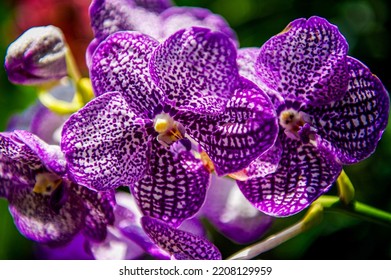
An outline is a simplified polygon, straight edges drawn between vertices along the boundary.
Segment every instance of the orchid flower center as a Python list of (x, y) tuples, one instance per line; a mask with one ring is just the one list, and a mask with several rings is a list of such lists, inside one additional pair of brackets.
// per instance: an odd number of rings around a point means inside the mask
[(311, 123), (311, 119), (309, 115), (301, 111), (298, 111), (294, 109), (290, 108), (282, 111), (279, 116), (279, 122), (280, 126), (284, 129), (284, 132), (289, 138), (303, 142), (305, 144), (307, 144), (314, 141), (316, 134), (317, 130), (313, 127)]
[(154, 120), (154, 128), (157, 133), (158, 133), (157, 140), (162, 144), (165, 146), (169, 146), (173, 143), (184, 138), (185, 132), (185, 130), (183, 126), (178, 122), (173, 119), (169, 114), (165, 113), (161, 113), (156, 116)]
[(33, 192), (45, 195), (51, 195), (57, 188), (61, 183), (62, 181), (61, 177), (58, 176), (52, 173), (46, 172), (42, 173), (38, 173), (35, 178), (37, 180), (33, 189)]

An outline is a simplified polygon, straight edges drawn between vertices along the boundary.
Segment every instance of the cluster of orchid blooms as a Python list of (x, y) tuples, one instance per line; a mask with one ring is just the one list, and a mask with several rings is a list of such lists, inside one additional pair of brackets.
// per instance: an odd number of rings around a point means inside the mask
[(200, 219), (207, 219), (223, 234), (237, 243), (248, 243), (259, 239), (267, 230), (275, 217), (286, 217), (302, 211), (329, 189), (340, 175), (343, 165), (357, 163), (373, 153), (387, 124), (389, 111), (389, 96), (381, 82), (365, 65), (348, 55), (348, 44), (336, 27), (320, 17), (294, 20), (280, 33), (271, 38), (259, 48), (240, 48), (235, 34), (223, 18), (205, 9), (173, 6), (170, 1), (93, 0), (90, 9), (91, 24), (95, 36), (86, 53), (89, 78), (81, 78), (73, 66), (69, 50), (60, 30), (53, 26), (31, 28), (9, 46), (5, 66), (10, 81), (19, 84), (40, 85), (40, 103), (21, 116), (13, 118), (7, 131), (0, 133), (0, 196), (8, 200), (10, 212), (19, 231), (28, 238), (51, 247), (80, 245), (92, 258), (138, 258), (146, 253), (157, 259), (221, 259), (221, 253), (206, 236)]

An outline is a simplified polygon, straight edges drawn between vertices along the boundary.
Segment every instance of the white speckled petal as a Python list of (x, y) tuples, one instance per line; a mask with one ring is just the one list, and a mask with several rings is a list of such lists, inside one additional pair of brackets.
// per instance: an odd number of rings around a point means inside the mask
[(92, 58), (92, 64), (90, 70), (91, 79), (96, 97), (108, 92), (113, 91), (120, 91), (126, 99), (130, 108), (136, 113), (141, 116), (148, 116), (153, 111), (162, 98), (161, 93), (152, 81), (150, 77), (148, 63), (153, 50), (158, 44), (158, 42), (146, 35), (137, 32), (123, 31), (111, 35), (98, 46)]
[(94, 32), (95, 37), (98, 41), (102, 41), (108, 36), (118, 31), (138, 31), (156, 38), (158, 38), (160, 31), (159, 18), (158, 14), (171, 6), (170, 1), (156, 1), (110, 0), (93, 0), (90, 9), (90, 15), (92, 28)]
[(14, 132), (4, 132), (0, 134), (0, 156), (4, 158), (4, 160), (11, 160), (21, 164), (22, 165), (27, 165), (30, 169), (35, 170), (41, 168), (42, 166), (41, 160), (39, 158), (36, 153), (21, 140), (19, 138)]
[(41, 159), (43, 165), (50, 171), (55, 173), (62, 176), (65, 172), (65, 164), (66, 164), (64, 156), (60, 149), (59, 145), (50, 145), (46, 143), (38, 137), (30, 132), (21, 130), (17, 130), (15, 133), (19, 139), (25, 143), (31, 150), (33, 152)]
[(163, 12), (160, 16), (162, 26), (161, 27), (162, 37), (166, 38), (179, 30), (195, 26), (208, 28), (214, 31), (218, 31), (223, 33), (229, 37), (235, 44), (237, 46), (240, 44), (237, 41), (236, 34), (230, 27), (226, 20), (222, 17), (220, 15), (214, 14), (210, 11), (206, 9), (195, 7), (171, 7)]
[(283, 151), (282, 157), (280, 163), (276, 172), (263, 177), (258, 177), (244, 181), (237, 181), (239, 187), (247, 199), (257, 208), (268, 215), (280, 217), (289, 216), (297, 213), (307, 207), (316, 199), (328, 190), (338, 177), (343, 167), (334, 160), (334, 156), (326, 151), (315, 147), (309, 144), (303, 145), (298, 141), (292, 140), (283, 134), (281, 140)]
[(152, 154), (149, 173), (132, 187), (132, 191), (143, 214), (160, 219), (176, 227), (177, 227), (185, 220), (190, 218), (196, 214), (204, 202), (207, 189), (210, 183), (210, 175), (203, 165), (201, 161), (197, 159), (189, 152), (183, 151), (178, 154), (172, 153), (169, 149), (164, 147), (158, 142), (154, 140), (152, 148)]
[(171, 257), (176, 259), (199, 260), (221, 260), (221, 254), (217, 248), (212, 243), (206, 239), (185, 231), (179, 230), (171, 226), (160, 220), (146, 216), (143, 216), (141, 220), (143, 228), (149, 237), (164, 250), (170, 253)]
[(379, 79), (371, 73), (369, 69), (359, 61), (348, 56), (348, 63), (350, 71), (350, 77), (348, 90), (343, 99), (325, 106), (309, 108), (306, 112), (313, 117), (314, 126), (318, 129), (318, 144), (331, 150), (342, 164), (352, 164), (360, 161), (370, 156), (374, 151), (387, 125), (388, 121), (390, 100), (387, 92)]
[(31, 186), (18, 185), (13, 187), (8, 198), (9, 202), (10, 213), (13, 217), (15, 225), (22, 234), (28, 238), (40, 243), (55, 245), (63, 244), (68, 242), (79, 232), (83, 225), (85, 214), (84, 208), (80, 199), (71, 192), (67, 200), (57, 212), (51, 207), (50, 196), (34, 193)]
[(260, 52), (260, 48), (242, 48), (238, 50), (237, 62), (239, 69), (239, 74), (244, 77), (255, 83), (259, 88), (267, 94), (276, 108), (282, 104), (284, 100), (280, 93), (267, 86), (256, 73), (255, 65)]
[(198, 142), (208, 155), (214, 164), (217, 174), (224, 175), (242, 170), (270, 148), (274, 143), (277, 137), (278, 131), (277, 117), (273, 106), (269, 98), (257, 87), (251, 82), (243, 78), (241, 80), (241, 87), (234, 90), (234, 95), (228, 103), (225, 112), (217, 118), (212, 116), (184, 114), (178, 114), (177, 118), (186, 128), (188, 134)]
[(348, 50), (348, 46), (346, 41), (339, 31), (337, 27), (331, 24), (324, 19), (319, 17), (313, 16), (307, 20), (305, 19), (298, 19), (292, 22), (280, 33), (268, 40), (261, 48), (260, 54), (256, 64), (256, 70), (258, 75), (263, 82), (271, 88), (276, 90), (282, 94), (285, 100), (300, 101), (304, 103), (319, 104), (326, 104), (339, 99), (345, 94), (347, 88), (349, 76), (346, 61), (346, 55)]
[(102, 241), (106, 238), (107, 234), (107, 226), (114, 224), (114, 211), (113, 211), (115, 203), (114, 191), (98, 192), (89, 189), (85, 187), (74, 184), (72, 186), (72, 191), (81, 199), (86, 210), (86, 213), (84, 222), (83, 233), (92, 241)]
[(153, 80), (165, 95), (165, 101), (176, 108), (184, 109), (199, 113), (210, 114), (218, 114), (223, 111), (239, 82), (239, 78), (236, 60), (236, 51), (235, 47), (229, 38), (223, 34), (218, 32), (213, 32), (208, 29), (198, 27), (195, 27), (178, 31), (156, 48), (152, 56), (150, 64), (150, 71)]
[(123, 185), (130, 185), (144, 176), (145, 171), (148, 167), (148, 162), (150, 151), (150, 141), (145, 129), (146, 121), (137, 117), (130, 109), (121, 94), (117, 92), (111, 92), (94, 99), (78, 112), (71, 116), (69, 120), (64, 124), (61, 146), (66, 158), (70, 175), (78, 184), (97, 190), (104, 190), (113, 189)]
[(244, 172), (247, 178), (263, 177), (276, 171), (280, 162), (282, 155), (282, 147), (280, 142), (278, 138), (274, 145), (266, 152), (258, 158), (252, 162), (249, 166), (244, 169)]

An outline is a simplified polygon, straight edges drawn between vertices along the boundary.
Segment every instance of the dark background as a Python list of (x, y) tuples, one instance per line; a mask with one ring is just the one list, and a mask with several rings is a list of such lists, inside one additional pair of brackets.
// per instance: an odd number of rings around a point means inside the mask
[[(390, 90), (390, 52), (390, 3), (386, 0), (346, 0), (342, 1), (330, 0), (301, 1), (295, 0), (243, 0), (239, 1), (229, 0), (175, 0), (177, 6), (195, 6), (204, 7), (225, 17), (237, 34), (242, 47), (260, 46), (269, 38), (279, 32), (291, 21), (300, 17), (321, 16), (337, 25), (350, 44), (349, 54), (365, 63), (383, 82), (386, 88)], [(325, 213), (322, 223), (316, 227), (261, 256), (264, 259), (391, 259), (391, 228), (360, 220), (341, 213)], [(31, 26), (53, 24), (63, 29), (82, 70), (86, 71), (83, 60), (85, 48), (92, 36), (89, 28), (87, 8), (89, 1), (61, 1), (47, 0), (13, 1), (0, 1), (0, 62), (3, 66), (7, 46), (24, 30)], [(384, 210), (391, 212), (391, 128), (388, 127), (374, 155), (359, 164), (344, 168), (355, 186), (357, 200)], [(0, 259), (27, 259), (34, 258), (34, 244), (26, 239), (18, 233), (8, 212), (6, 200), (0, 200)], [(4, 130), (9, 116), (22, 111), (35, 100), (34, 88), (17, 86), (9, 84), (3, 68), (0, 68), (0, 130)], [(222, 251), (224, 258), (243, 247), (232, 243), (221, 236), (211, 228), (211, 234), (217, 247)], [(273, 227), (267, 234), (271, 234), (297, 221), (304, 214), (299, 214), (293, 217), (277, 220)], [(335, 186), (329, 194), (336, 194)]]

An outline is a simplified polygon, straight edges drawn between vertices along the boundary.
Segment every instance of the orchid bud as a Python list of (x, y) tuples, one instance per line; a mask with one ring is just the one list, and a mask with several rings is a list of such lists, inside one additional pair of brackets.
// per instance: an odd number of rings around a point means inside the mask
[(65, 57), (67, 49), (64, 37), (62, 32), (58, 27), (50, 26), (32, 27), (25, 32), (8, 47), (5, 62), (5, 67), (9, 80), (16, 84), (25, 84), (30, 85), (43, 83), (62, 78), (67, 75), (66, 59)]

